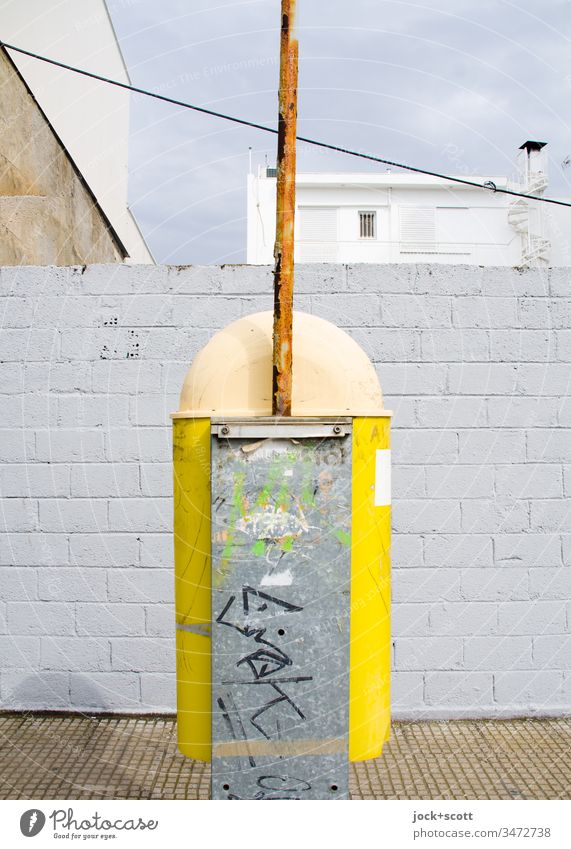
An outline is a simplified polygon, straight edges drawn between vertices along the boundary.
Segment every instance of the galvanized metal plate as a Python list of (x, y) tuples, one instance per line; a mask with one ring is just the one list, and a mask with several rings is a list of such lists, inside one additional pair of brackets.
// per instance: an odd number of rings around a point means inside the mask
[(212, 647), (212, 799), (348, 799), (348, 686), (349, 662), (351, 482), (351, 436), (316, 439), (212, 439), (212, 572), (213, 624)]

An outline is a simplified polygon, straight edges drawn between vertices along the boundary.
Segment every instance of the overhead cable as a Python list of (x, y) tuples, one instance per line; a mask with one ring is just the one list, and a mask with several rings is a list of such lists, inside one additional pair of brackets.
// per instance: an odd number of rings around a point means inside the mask
[[(531, 194), (501, 187), (491, 180), (482, 183), (457, 176), (453, 176), (391, 160), (369, 153), (300, 135), (296, 135), (297, 140), (303, 143), (335, 152), (415, 173), (438, 178), (449, 182), (481, 189), (492, 192), (571, 208), (571, 202)], [(138, 94), (180, 107), (274, 135), (278, 134), (277, 128), (272, 127), (174, 98), (100, 75), (1, 41), (0, 47), (16, 52), (63, 69)]]

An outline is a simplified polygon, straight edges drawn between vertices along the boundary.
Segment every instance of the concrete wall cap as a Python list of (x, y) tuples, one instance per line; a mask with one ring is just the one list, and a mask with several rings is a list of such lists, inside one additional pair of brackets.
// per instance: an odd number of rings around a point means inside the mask
[[(273, 314), (268, 311), (246, 316), (232, 323), (216, 334), (196, 356), (184, 380), (178, 412), (173, 414), (174, 418), (222, 416), (233, 417), (271, 416), (272, 354), (272, 336)], [(381, 388), (373, 365), (363, 350), (349, 335), (324, 319), (295, 311), (293, 333), (293, 385), (292, 416), (376, 416), (389, 414), (384, 410)]]

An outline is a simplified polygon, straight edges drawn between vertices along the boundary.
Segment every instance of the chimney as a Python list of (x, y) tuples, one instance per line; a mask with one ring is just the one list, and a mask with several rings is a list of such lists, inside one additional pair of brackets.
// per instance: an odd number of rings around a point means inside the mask
[(547, 158), (543, 150), (547, 143), (539, 141), (529, 140), (521, 145), (519, 149), (521, 152), (518, 156), (518, 166), (520, 174), (520, 178), (526, 189), (532, 193), (543, 191), (546, 187), (548, 183), (547, 168)]

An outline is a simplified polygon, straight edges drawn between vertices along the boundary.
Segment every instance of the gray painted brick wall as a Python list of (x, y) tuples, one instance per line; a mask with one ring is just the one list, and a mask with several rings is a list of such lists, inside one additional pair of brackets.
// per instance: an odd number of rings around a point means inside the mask
[[(297, 268), (297, 308), (315, 313), (344, 327), (375, 361), (389, 407), (394, 409), (393, 620), (394, 657), (393, 700), (395, 717), (562, 714), (571, 707), (571, 270), (531, 271), (451, 266), (312, 266)], [(256, 267), (113, 267), (1, 269), (2, 317), (0, 336), (0, 489), (3, 526), (0, 536), (0, 695), (2, 707), (137, 711), (175, 710), (173, 599), (170, 411), (176, 408), (180, 386), (190, 361), (215, 330), (244, 314), (272, 307), (272, 269)]]

